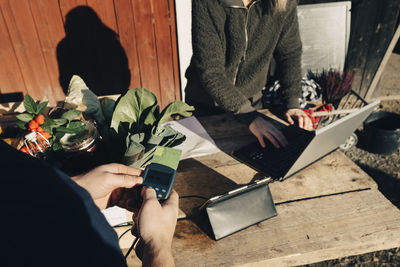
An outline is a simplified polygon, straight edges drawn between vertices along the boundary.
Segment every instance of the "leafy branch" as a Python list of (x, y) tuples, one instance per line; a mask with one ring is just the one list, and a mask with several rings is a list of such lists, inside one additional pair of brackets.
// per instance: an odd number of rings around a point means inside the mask
[(77, 117), (81, 115), (81, 111), (73, 109), (69, 110), (62, 114), (60, 118), (52, 118), (44, 116), (43, 114), (48, 104), (48, 101), (40, 102), (35, 102), (29, 94), (26, 94), (24, 101), (25, 112), (16, 116), (18, 120), (17, 124), (21, 129), (38, 132), (46, 137), (50, 142), (53, 150), (60, 150), (62, 147), (59, 141), (66, 133), (72, 134), (76, 134), (84, 130), (85, 126)]
[(142, 88), (135, 88), (127, 91), (125, 95), (121, 96), (117, 102), (113, 114), (111, 122), (111, 129), (116, 137), (116, 139), (124, 140), (125, 145), (124, 150), (123, 162), (127, 165), (135, 167), (143, 167), (152, 157), (156, 146), (165, 146), (172, 147), (177, 145), (185, 140), (185, 136), (171, 128), (162, 126), (162, 124), (168, 121), (174, 115), (179, 115), (185, 117), (191, 116), (194, 109), (192, 106), (180, 101), (176, 101), (168, 105), (165, 109), (160, 112), (156, 96), (149, 90)]

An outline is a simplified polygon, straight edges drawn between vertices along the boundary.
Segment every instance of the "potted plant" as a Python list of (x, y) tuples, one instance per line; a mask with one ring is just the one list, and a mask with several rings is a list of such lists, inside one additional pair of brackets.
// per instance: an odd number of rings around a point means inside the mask
[(75, 108), (82, 111), (84, 115), (94, 119), (101, 135), (111, 161), (117, 161), (136, 168), (142, 168), (152, 157), (155, 150), (156, 146), (163, 146), (172, 147), (182, 143), (185, 139), (184, 135), (170, 127), (162, 125), (176, 115), (184, 117), (191, 116), (194, 108), (181, 101), (175, 101), (171, 103), (160, 112), (156, 96), (150, 91), (144, 88), (139, 88), (129, 89), (116, 100), (106, 97), (99, 100), (97, 96), (91, 92), (82, 79), (78, 76), (73, 76), (69, 88), (68, 94), (65, 101), (65, 106), (69, 108)]
[(337, 108), (342, 98), (350, 92), (352, 88), (352, 84), (355, 76), (354, 72), (350, 71), (343, 72), (336, 70), (332, 69), (328, 70), (323, 69), (322, 72), (316, 74), (309, 70), (308, 73), (308, 78), (314, 80), (321, 88), (322, 100), (324, 105), (332, 104), (334, 108)]

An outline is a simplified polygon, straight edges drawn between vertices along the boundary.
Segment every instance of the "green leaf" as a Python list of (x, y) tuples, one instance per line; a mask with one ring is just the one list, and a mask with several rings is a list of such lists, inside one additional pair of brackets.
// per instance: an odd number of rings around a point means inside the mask
[(20, 114), (16, 116), (16, 118), (23, 122), (31, 122), (29, 121), (33, 120), (33, 115), (32, 115), (28, 113), (22, 113), (24, 114)]
[(52, 127), (50, 127), (46, 125), (41, 125), (42, 129), (47, 132), (51, 133), (52, 131)]
[(76, 134), (82, 131), (85, 128), (71, 128), (63, 127), (59, 127), (57, 128), (56, 129), (57, 133), (63, 133)]
[(64, 107), (68, 109), (73, 109), (79, 106), (81, 110), (84, 110), (84, 114), (89, 116), (96, 120), (97, 124), (104, 125), (105, 123), (105, 119), (101, 107), (100, 102), (96, 94), (91, 91), (81, 77), (77, 75), (73, 75), (70, 81), (68, 89), (68, 94), (65, 99), (64, 103)]
[(66, 112), (61, 116), (62, 118), (67, 120), (70, 121), (74, 120), (77, 117), (81, 114), (81, 111), (73, 109), (74, 110), (70, 110)]
[(136, 89), (131, 89), (126, 92), (125, 95), (121, 96), (118, 101), (112, 116), (111, 127), (118, 133), (120, 125), (127, 125), (127, 131), (131, 130), (132, 124), (136, 124), (136, 128), (133, 132), (135, 133), (140, 132), (144, 124), (152, 124), (155, 122), (155, 118), (154, 113), (157, 108), (157, 99), (155, 95), (150, 91), (146, 89), (142, 88), (134, 88)]
[(148, 109), (147, 113), (145, 113), (144, 117), (143, 115), (141, 121), (143, 121), (143, 124), (146, 125), (150, 125), (152, 126), (157, 120), (157, 116), (159, 115), (158, 106), (156, 105)]
[(82, 100), (84, 105), (86, 106), (86, 110), (83, 112), (88, 115), (89, 115), (97, 121), (100, 125), (104, 125), (105, 123), (105, 118), (102, 111), (100, 102), (96, 94), (95, 94), (91, 91), (89, 89), (85, 90), (82, 90), (83, 98)]
[(112, 118), (115, 105), (116, 101), (112, 99), (105, 97), (100, 100), (101, 108), (103, 114), (107, 124), (109, 125), (109, 122), (110, 124)]
[(60, 127), (56, 128), (56, 132), (59, 133), (68, 133), (72, 134), (75, 133), (73, 129), (70, 129), (66, 127), (61, 126), (63, 127)]
[(67, 127), (67, 128), (72, 129), (76, 129), (85, 128), (85, 124), (80, 121), (74, 121), (70, 122), (68, 126)]
[(66, 119), (60, 118), (58, 119), (54, 119), (52, 120), (52, 124), (56, 127), (61, 126), (67, 123), (69, 121)]
[(142, 134), (135, 134), (128, 137), (127, 138), (127, 148), (123, 157), (123, 163), (128, 166), (132, 164), (138, 160), (143, 156), (145, 149), (145, 147), (140, 143), (143, 141), (144, 135)]
[(75, 134), (80, 132), (85, 129), (85, 124), (84, 124), (80, 121), (72, 121), (66, 126), (60, 126), (56, 128), (56, 132), (59, 133), (66, 133)]
[(65, 133), (76, 134), (84, 130), (85, 128), (85, 124), (84, 124), (80, 121), (73, 121), (72, 123), (71, 121), (67, 127), (62, 126), (57, 128), (56, 127), (56, 131), (60, 133)]
[(69, 121), (65, 119), (55, 119), (47, 118), (46, 116), (45, 121), (41, 126), (45, 131), (50, 132), (52, 131), (52, 129), (63, 125), (67, 123)]
[(21, 121), (17, 121), (16, 123), (18, 127), (22, 129), (22, 130), (26, 130), (27, 129), (26, 124), (25, 122)]
[(165, 126), (167, 127), (158, 127), (156, 131), (155, 130), (155, 135), (159, 135), (163, 136), (163, 140), (158, 144), (160, 146), (173, 147), (181, 143), (185, 140), (186, 136), (169, 126)]
[(149, 162), (152, 158), (154, 154), (154, 152), (156, 148), (156, 146), (154, 146), (154, 147), (147, 151), (139, 158), (135, 161), (132, 163), (128, 165), (135, 168), (144, 168), (147, 162)]
[(47, 106), (48, 105), (48, 101), (44, 101), (46, 102), (41, 102), (37, 107), (37, 109), (35, 113), (37, 115), (43, 113), (43, 112)]
[(25, 95), (24, 104), (25, 109), (28, 113), (35, 114), (36, 114), (37, 109), (37, 105), (33, 99), (29, 94), (27, 94)]
[(181, 101), (176, 101), (172, 103), (171, 103), (162, 111), (158, 120), (157, 125), (158, 126), (168, 121), (172, 115), (178, 114), (182, 116), (187, 117), (191, 116), (193, 111), (194, 111), (194, 107), (187, 104)]
[(52, 144), (52, 147), (53, 151), (58, 151), (63, 149), (63, 148), (60, 142), (56, 141)]
[(57, 132), (56, 130), (55, 136), (54, 134), (55, 140), (59, 140), (66, 134), (63, 132)]

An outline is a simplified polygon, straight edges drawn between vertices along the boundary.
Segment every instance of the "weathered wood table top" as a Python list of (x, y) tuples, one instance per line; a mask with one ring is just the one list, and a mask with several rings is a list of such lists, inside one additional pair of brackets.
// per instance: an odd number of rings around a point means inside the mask
[[(178, 221), (173, 242), (173, 252), (177, 266), (290, 266), (310, 263), (396, 247), (400, 247), (400, 211), (387, 200), (378, 190), (375, 182), (340, 151), (336, 151), (282, 182), (274, 182), (269, 185), (278, 212), (278, 216), (217, 241), (212, 240), (189, 218)], [(257, 172), (229, 156), (230, 151), (254, 139), (246, 128), (223, 114), (199, 119), (223, 152), (212, 155), (180, 161), (175, 189), (180, 196), (195, 195), (211, 197), (238, 187), (262, 176)], [(201, 204), (204, 200), (191, 198), (180, 200), (181, 215), (190, 217), (193, 209)], [(125, 252), (134, 239), (128, 234), (121, 239), (120, 245)], [(129, 266), (140, 266), (140, 262), (133, 252), (128, 259)], [(120, 235), (126, 228), (115, 228)]]

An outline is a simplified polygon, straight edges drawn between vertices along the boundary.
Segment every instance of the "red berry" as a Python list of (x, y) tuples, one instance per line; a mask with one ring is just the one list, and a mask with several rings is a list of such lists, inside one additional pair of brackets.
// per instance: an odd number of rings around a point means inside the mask
[(30, 154), (28, 148), (26, 146), (22, 146), (24, 147), (20, 148), (20, 152), (21, 151), (27, 154)]
[(49, 133), (45, 131), (39, 131), (42, 136), (48, 140), (49, 140), (50, 136), (50, 133)]
[(35, 121), (40, 125), (42, 125), (44, 123), (45, 119), (44, 115), (40, 114), (35, 118)]
[(29, 131), (31, 131), (31, 132), (36, 130), (39, 126), (38, 124), (35, 120), (31, 120), (29, 123)]

